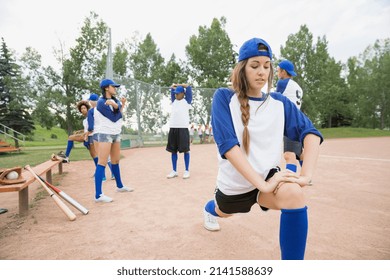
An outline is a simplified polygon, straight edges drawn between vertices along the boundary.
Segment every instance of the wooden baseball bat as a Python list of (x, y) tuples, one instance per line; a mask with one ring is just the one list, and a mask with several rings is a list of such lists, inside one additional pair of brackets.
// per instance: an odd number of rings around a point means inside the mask
[(42, 181), (39, 178), (37, 174), (33, 171), (29, 165), (26, 165), (25, 168), (26, 169), (34, 176), (48, 193), (53, 200), (54, 200), (57, 205), (64, 213), (69, 219), (71, 221), (75, 220), (76, 219), (76, 215), (70, 210), (68, 206), (66, 206), (64, 202), (60, 200), (60, 198), (54, 194), (52, 190)]
[(38, 174), (39, 179), (40, 179), (50, 188), (70, 204), (78, 210), (85, 215), (87, 215), (89, 211), (88, 209), (87, 209), (71, 197), (63, 191), (48, 182), (40, 176)]

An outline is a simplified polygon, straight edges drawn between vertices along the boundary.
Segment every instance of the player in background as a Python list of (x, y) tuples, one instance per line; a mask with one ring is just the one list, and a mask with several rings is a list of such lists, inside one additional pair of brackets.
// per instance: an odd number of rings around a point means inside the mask
[[(94, 140), (94, 111), (96, 107), (99, 96), (95, 93), (91, 93), (89, 98), (88, 99), (91, 106), (92, 107), (88, 110), (87, 121), (88, 125), (87, 126), (88, 136), (89, 150), (95, 164), (95, 168), (96, 168), (98, 161), (97, 151), (98, 147), (98, 142)], [(111, 171), (111, 179), (114, 181), (115, 177), (112, 172), (112, 168), (110, 159), (109, 157), (107, 164), (109, 167)], [(104, 174), (103, 181), (103, 182), (106, 181), (106, 177)]]
[[(292, 101), (297, 107), (299, 109), (301, 108), (303, 93), (302, 89), (297, 82), (294, 81), (292, 77), (297, 76), (296, 72), (294, 70), (294, 66), (292, 62), (288, 60), (284, 60), (279, 63), (277, 69), (278, 79), (276, 91), (281, 93)], [(302, 166), (303, 153), (302, 144), (298, 141), (294, 141), (284, 136), (284, 158), (286, 162), (286, 168), (294, 172), (298, 171), (297, 170), (297, 159), (299, 162)]]
[(191, 107), (192, 99), (192, 87), (186, 84), (173, 84), (170, 89), (171, 93), (172, 109), (169, 123), (170, 131), (169, 129), (168, 142), (166, 148), (167, 151), (171, 153), (172, 171), (167, 176), (168, 179), (174, 178), (178, 176), (177, 167), (178, 153), (184, 153), (185, 170), (183, 174), (183, 179), (187, 179), (190, 178), (189, 163), (190, 165), (190, 151), (189, 122), (189, 111)]
[(90, 105), (88, 101), (84, 100), (81, 101), (77, 103), (77, 108), (80, 113), (84, 116), (83, 123), (83, 129), (82, 131), (78, 131), (75, 133), (69, 136), (68, 139), (66, 150), (64, 155), (60, 151), (59, 155), (65, 156), (64, 157), (63, 161), (64, 163), (68, 163), (70, 162), (69, 158), (72, 150), (74, 146), (74, 141), (81, 142), (83, 142), (84, 146), (88, 149), (90, 149), (89, 142), (88, 144), (87, 137), (87, 125), (88, 127), (87, 120), (87, 115), (90, 108)]
[[(308, 185), (313, 175), (319, 152), (319, 147), (323, 139), (320, 133), (306, 116), (287, 98), (279, 93), (270, 93), (273, 78), (272, 51), (267, 42), (259, 38), (254, 38), (245, 42), (240, 49), (238, 62), (234, 68), (231, 76), (232, 88), (219, 88), (214, 95), (212, 105), (212, 125), (214, 133), (214, 139), (217, 145), (219, 168), (216, 183), (215, 198), (206, 203), (204, 210), (204, 226), (207, 230), (214, 231), (220, 230), (217, 217), (228, 217), (236, 213), (248, 213), (254, 204), (258, 204), (263, 211), (270, 209), (281, 210), (279, 239), (282, 259), (304, 259), (308, 226), (307, 208), (302, 188)], [(300, 175), (285, 169), (281, 170), (278, 166), (282, 157), (283, 134), (293, 140), (302, 142), (305, 146), (306, 156)], [(268, 83), (267, 92), (262, 92), (262, 88)], [(253, 225), (258, 226), (260, 231), (263, 225)]]
[(116, 96), (116, 90), (120, 85), (109, 79), (103, 79), (100, 83), (100, 87), (102, 91), (102, 97), (98, 100), (97, 105), (94, 111), (94, 133), (98, 143), (98, 162), (95, 173), (95, 202), (113, 202), (112, 198), (107, 196), (102, 193), (102, 181), (104, 174), (105, 167), (107, 164), (109, 156), (111, 157), (112, 171), (115, 177), (118, 192), (130, 192), (134, 189), (123, 185), (121, 178), (119, 163), (120, 159), (120, 146), (122, 122), (122, 107), (125, 103), (126, 99), (122, 97), (120, 102)]

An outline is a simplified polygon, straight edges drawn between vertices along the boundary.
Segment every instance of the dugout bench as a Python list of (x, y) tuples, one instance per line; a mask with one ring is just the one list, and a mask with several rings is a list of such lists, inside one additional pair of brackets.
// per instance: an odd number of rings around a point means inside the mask
[[(27, 215), (29, 208), (29, 191), (28, 189), (29, 185), (33, 183), (36, 179), (29, 171), (23, 169), (22, 176), (26, 181), (22, 183), (6, 185), (0, 185), (0, 192), (11, 192), (15, 191), (19, 192), (19, 215)], [(41, 176), (45, 175), (45, 180), (52, 184), (52, 169), (58, 165), (58, 174), (62, 174), (63, 171), (62, 166), (62, 161), (57, 161), (49, 160), (36, 166), (31, 167), (35, 173)]]

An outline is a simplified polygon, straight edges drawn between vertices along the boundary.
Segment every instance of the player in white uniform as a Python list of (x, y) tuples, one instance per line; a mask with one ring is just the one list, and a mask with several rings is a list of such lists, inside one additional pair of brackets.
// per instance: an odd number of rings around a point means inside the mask
[[(298, 75), (296, 73), (294, 70), (294, 66), (292, 62), (288, 60), (284, 60), (279, 63), (277, 70), (278, 78), (277, 86), (276, 91), (281, 93), (289, 99), (300, 109), (302, 104), (303, 92), (302, 88), (291, 78)], [(294, 141), (284, 136), (284, 158), (286, 162), (286, 168), (292, 171), (297, 172), (297, 166), (296, 162), (303, 158), (302, 149), (302, 144), (298, 141)], [(302, 163), (302, 161), (299, 162)]]
[(189, 127), (189, 111), (191, 107), (192, 97), (192, 87), (186, 84), (173, 84), (171, 87), (171, 92), (172, 110), (169, 124), (170, 128), (168, 136), (168, 142), (166, 148), (167, 151), (171, 153), (172, 171), (167, 176), (168, 180), (178, 176), (177, 169), (177, 163), (178, 157), (177, 153), (184, 153), (185, 170), (183, 174), (183, 179), (187, 179), (190, 178), (189, 166), (190, 162), (190, 141), (188, 125)]
[(95, 202), (110, 202), (114, 200), (102, 193), (102, 183), (104, 172), (109, 156), (111, 157), (112, 171), (115, 177), (118, 192), (129, 192), (134, 190), (132, 188), (124, 186), (121, 180), (119, 164), (120, 156), (120, 142), (121, 138), (122, 116), (121, 108), (126, 101), (124, 97), (120, 102), (116, 97), (116, 90), (120, 85), (109, 79), (105, 79), (100, 82), (100, 87), (102, 90), (102, 97), (98, 99), (97, 106), (94, 111), (94, 134), (98, 144), (98, 162), (95, 173)]
[[(88, 137), (89, 149), (91, 156), (92, 157), (96, 167), (98, 163), (98, 157), (97, 153), (98, 145), (97, 139), (94, 140), (94, 111), (97, 105), (97, 100), (98, 102), (99, 97), (96, 93), (91, 93), (89, 99), (88, 99), (90, 103), (91, 107), (88, 111), (87, 121), (88, 121), (87, 129), (88, 133)], [(115, 177), (112, 172), (112, 168), (110, 159), (109, 157), (107, 164), (109, 167), (111, 171), (111, 179), (114, 181)], [(103, 182), (106, 181), (106, 177), (104, 174), (103, 181)]]
[[(218, 150), (219, 168), (216, 184), (215, 198), (206, 203), (204, 211), (204, 227), (209, 230), (216, 231), (220, 229), (217, 217), (228, 217), (235, 213), (248, 213), (254, 204), (258, 204), (265, 211), (269, 209), (281, 210), (280, 231), (280, 242), (282, 259), (303, 259), (305, 250), (307, 233), (307, 210), (302, 187), (307, 186), (312, 178), (319, 151), (319, 146), (323, 139), (320, 133), (306, 116), (286, 97), (278, 93), (269, 93), (273, 81), (272, 54), (270, 46), (263, 40), (259, 38), (254, 38), (244, 43), (239, 52), (239, 60), (232, 73), (231, 79), (233, 89), (221, 88), (215, 92), (212, 105), (212, 125)], [(288, 170), (280, 170), (277, 165), (281, 162), (282, 154), (283, 135), (304, 144), (307, 155), (299, 176), (295, 173)], [(261, 89), (268, 83), (268, 92), (264, 93)]]

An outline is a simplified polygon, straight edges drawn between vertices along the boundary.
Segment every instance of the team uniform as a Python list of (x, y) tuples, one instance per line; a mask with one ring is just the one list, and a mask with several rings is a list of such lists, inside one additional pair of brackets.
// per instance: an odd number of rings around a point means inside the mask
[[(250, 113), (251, 117), (248, 126), (251, 138), (248, 160), (254, 169), (265, 178), (270, 178), (278, 168), (282, 154), (283, 135), (295, 141), (302, 142), (305, 136), (310, 133), (317, 135), (322, 138), (320, 132), (315, 128), (311, 122), (291, 101), (284, 96), (278, 93), (273, 93), (269, 94), (263, 94), (263, 98), (257, 98), (249, 97)], [(214, 96), (212, 108), (212, 125), (214, 132), (214, 137), (219, 152), (218, 156), (219, 168), (217, 179), (217, 190), (216, 201), (218, 206), (223, 213), (230, 214), (240, 212), (248, 212), (253, 204), (257, 203), (258, 189), (243, 177), (223, 155), (236, 145), (240, 145), (242, 138), (244, 128), (241, 117), (240, 103), (236, 94), (230, 89), (218, 89)], [(237, 210), (233, 202), (226, 200), (226, 196), (233, 196), (238, 195), (243, 196), (244, 202)], [(245, 202), (245, 197), (249, 198)]]
[[(99, 98), (97, 104), (96, 108), (93, 108), (93, 112), (91, 114), (90, 125), (89, 129), (94, 131), (93, 137), (94, 141), (101, 142), (108, 142), (112, 143), (121, 141), (121, 133), (122, 121), (121, 104), (117, 99), (116, 103), (118, 104), (118, 109), (114, 109), (110, 104), (110, 106), (104, 105), (107, 99), (103, 98)], [(101, 182), (105, 181), (105, 166), (97, 165), (97, 171), (99, 168), (99, 172), (95, 172), (95, 196), (96, 199), (99, 199), (100, 195), (102, 195), (102, 189)], [(119, 164), (111, 164), (108, 159), (107, 165), (108, 164), (111, 170), (112, 174), (112, 179), (116, 179), (118, 188), (124, 188), (120, 177), (119, 170)], [(100, 176), (98, 180), (96, 176)]]
[(120, 110), (121, 106), (122, 106), (120, 102), (116, 101), (118, 105), (118, 109), (114, 110), (112, 106), (105, 105), (106, 99), (100, 98), (97, 103), (96, 111), (94, 109), (94, 132), (96, 135), (96, 139), (100, 142), (107, 142), (103, 139), (111, 139), (111, 142), (120, 142), (121, 136), (120, 136), (122, 124), (122, 114)]
[[(213, 98), (212, 109), (212, 125), (214, 132), (214, 139), (217, 145), (219, 168), (217, 177), (215, 198), (207, 202), (204, 209), (204, 226), (207, 230), (214, 231), (221, 230), (216, 217), (226, 217), (230, 214), (249, 212), (252, 206), (261, 202), (268, 206), (281, 211), (280, 222), (279, 239), (282, 259), (298, 260), (304, 258), (308, 228), (308, 217), (301, 187), (308, 184), (311, 176), (311, 169), (317, 156), (318, 146), (323, 140), (322, 136), (307, 117), (285, 96), (279, 93), (264, 93), (259, 90), (266, 81), (272, 85), (272, 51), (267, 42), (260, 38), (252, 38), (242, 45), (239, 52), (239, 60), (232, 73), (232, 86), (241, 92), (236, 93), (231, 89), (223, 88), (216, 91)], [(278, 165), (282, 161), (283, 149), (283, 136), (308, 145), (308, 160), (300, 176), (292, 173), (287, 170), (282, 170), (275, 180), (268, 180), (279, 171)], [(243, 168), (247, 169), (243, 176), (239, 171)], [(261, 184), (263, 179), (269, 183), (265, 185)], [(259, 180), (258, 184), (252, 184), (253, 180)], [(278, 191), (279, 187), (283, 187), (283, 193)], [(249, 133), (249, 140), (243, 137)], [(240, 162), (245, 165), (239, 167)], [(296, 177), (296, 181), (289, 177)], [(263, 210), (268, 209), (260, 205)], [(247, 163), (251, 168), (246, 168)], [(263, 190), (264, 194), (256, 186)]]
[(178, 100), (175, 97), (174, 89), (171, 89), (171, 94), (172, 108), (170, 120), (169, 125), (170, 129), (168, 137), (168, 142), (166, 150), (172, 153), (178, 153), (176, 152), (184, 153), (190, 151), (190, 140), (188, 127), (189, 123), (189, 111), (191, 107), (192, 99), (192, 90), (190, 86), (186, 88), (185, 98)]
[[(192, 88), (188, 85), (184, 90), (184, 86), (177, 86), (176, 89), (171, 88), (171, 94), (172, 108), (170, 120), (169, 125), (170, 128), (168, 136), (168, 140), (166, 150), (171, 153), (172, 168), (172, 172), (166, 176), (169, 179), (174, 178), (178, 176), (177, 171), (177, 161), (178, 157), (177, 152), (184, 153), (185, 169), (183, 176), (184, 179), (188, 179), (190, 176), (189, 171), (190, 153), (190, 138), (188, 126), (189, 126), (189, 111), (191, 107), (192, 99)], [(176, 99), (176, 94), (181, 94), (182, 92), (186, 95), (180, 100)]]
[[(276, 91), (279, 92), (285, 96), (296, 105), (299, 110), (302, 103), (303, 91), (301, 87), (293, 79), (288, 78), (284, 79), (278, 80)], [(300, 142), (294, 141), (288, 138), (289, 137), (284, 137), (284, 152), (294, 152), (296, 155), (298, 161), (302, 153), (302, 145)]]

